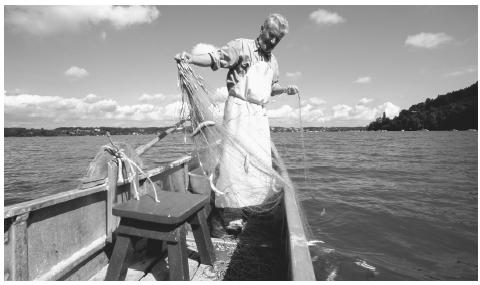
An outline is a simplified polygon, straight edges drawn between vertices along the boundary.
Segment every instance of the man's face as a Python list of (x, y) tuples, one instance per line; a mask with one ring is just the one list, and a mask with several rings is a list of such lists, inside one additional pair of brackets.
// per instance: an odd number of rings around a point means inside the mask
[(270, 25), (266, 26), (262, 26), (259, 38), (259, 43), (260, 47), (263, 51), (268, 53), (271, 52), (280, 41), (283, 37), (283, 33), (274, 25)]

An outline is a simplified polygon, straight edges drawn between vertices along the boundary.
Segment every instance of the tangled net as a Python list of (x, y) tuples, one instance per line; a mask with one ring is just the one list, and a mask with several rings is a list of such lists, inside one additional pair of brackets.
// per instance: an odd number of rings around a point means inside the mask
[[(245, 170), (253, 175), (259, 175), (267, 182), (259, 187), (267, 187), (268, 194), (263, 198), (247, 197), (261, 201), (255, 205), (245, 206), (249, 211), (258, 213), (269, 212), (280, 203), (284, 191), (294, 189), (289, 180), (276, 169), (281, 163), (276, 155), (272, 156), (272, 164), (267, 164), (264, 159), (258, 157), (254, 151), (263, 147), (260, 143), (256, 144), (256, 138), (252, 136), (248, 146), (227, 130), (219, 116), (215, 116), (218, 107), (209, 93), (203, 78), (196, 73), (189, 64), (182, 61), (177, 63), (178, 69), (178, 81), (182, 94), (182, 108), (180, 112), (180, 119), (187, 119), (191, 124), (192, 133), (191, 137), (198, 160), (203, 173), (210, 181), (212, 189), (217, 195), (229, 195), (234, 199), (238, 199), (238, 205), (244, 205), (241, 197), (234, 191), (229, 192), (228, 188), (219, 189), (215, 186), (220, 174), (221, 163), (224, 163), (223, 167), (229, 167), (229, 161), (222, 161), (222, 156), (229, 155), (233, 157), (240, 155), (245, 162)], [(245, 184), (251, 189), (257, 186)], [(275, 154), (276, 150), (272, 142), (272, 147)], [(255, 191), (250, 195), (257, 195)]]

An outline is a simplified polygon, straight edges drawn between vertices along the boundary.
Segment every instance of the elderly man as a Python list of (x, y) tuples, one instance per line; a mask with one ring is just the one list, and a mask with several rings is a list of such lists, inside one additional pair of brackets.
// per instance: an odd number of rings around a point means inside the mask
[[(224, 116), (224, 126), (228, 135), (234, 139), (224, 139), (222, 153), (219, 166), (219, 174), (215, 185), (218, 191), (215, 196), (215, 204), (221, 214), (223, 208), (244, 208), (261, 206), (273, 191), (272, 165), (269, 123), (264, 105), (268, 102), (270, 97), (284, 93), (294, 95), (298, 93), (298, 87), (291, 85), (283, 89), (278, 82), (279, 74), (277, 61), (272, 51), (281, 40), (288, 32), (288, 21), (280, 14), (270, 14), (261, 27), (259, 36), (255, 40), (247, 39), (235, 39), (220, 49), (207, 54), (193, 55), (184, 52), (174, 57), (177, 61), (182, 60), (195, 65), (205, 67), (211, 67), (213, 71), (223, 68), (229, 69), (226, 81), (229, 95), (225, 105)], [(212, 235), (217, 236), (221, 235), (218, 231)]]

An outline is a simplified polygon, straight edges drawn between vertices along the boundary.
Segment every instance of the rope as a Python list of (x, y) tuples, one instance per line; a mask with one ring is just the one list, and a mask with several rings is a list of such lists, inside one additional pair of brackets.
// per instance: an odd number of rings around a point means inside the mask
[[(146, 175), (146, 179), (151, 183), (155, 196), (155, 200), (157, 203), (161, 201), (158, 198), (157, 191), (155, 185), (151, 179), (150, 178), (150, 174), (147, 175), (147, 174), (143, 172), (141, 168), (131, 159), (120, 149), (117, 149), (108, 145), (104, 145), (106, 146), (103, 146), (104, 150), (108, 152), (119, 160), (119, 165), (121, 165), (121, 161), (127, 161), (131, 171), (132, 174), (128, 177), (130, 183), (133, 179), (133, 175), (135, 171), (134, 167), (142, 174)], [(134, 193), (134, 198), (139, 201), (139, 195), (136, 183), (133, 183)], [(114, 145), (112, 141), (112, 145)]]
[(301, 102), (300, 93), (299, 92), (297, 93), (298, 97), (299, 115), (299, 120), (301, 137), (302, 149), (303, 153), (304, 171), (304, 175), (305, 183), (307, 180), (307, 172), (306, 155), (304, 137), (304, 132), (302, 122), (301, 106)]

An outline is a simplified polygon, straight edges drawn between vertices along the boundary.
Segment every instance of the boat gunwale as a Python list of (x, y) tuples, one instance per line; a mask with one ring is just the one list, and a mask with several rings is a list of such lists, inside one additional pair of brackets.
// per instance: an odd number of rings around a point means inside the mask
[[(105, 177), (102, 184), (93, 186), (85, 189), (74, 189), (50, 195), (32, 200), (19, 203), (7, 206), (4, 207), (4, 219), (11, 218), (23, 214), (58, 204), (100, 192), (107, 191), (108, 180)], [(149, 170), (145, 171), (145, 173), (139, 175), (139, 181), (142, 182), (148, 178), (155, 180), (155, 177), (164, 173), (180, 165), (190, 162), (193, 158), (193, 156), (187, 155), (165, 165)], [(123, 186), (132, 183), (129, 181), (117, 183), (117, 187)]]
[[(288, 280), (307, 280), (316, 281), (313, 266), (308, 246), (304, 227), (299, 213), (300, 209), (293, 192), (295, 187), (284, 196), (283, 202), (285, 217), (287, 224), (287, 239), (286, 248), (287, 258), (289, 262), (289, 269)], [(105, 179), (102, 184), (93, 186), (85, 189), (75, 189), (20, 203), (4, 207), (4, 220), (13, 218), (17, 216), (73, 200), (82, 197), (105, 191), (107, 192), (108, 181)], [(139, 181), (143, 182), (148, 178), (155, 182), (160, 176), (179, 166), (184, 165), (194, 162), (195, 156), (187, 155), (176, 160), (156, 168), (149, 170), (144, 173), (139, 175)], [(282, 174), (291, 183), (288, 173), (283, 165)], [(115, 185), (118, 187), (132, 183), (130, 181), (119, 183)], [(99, 184), (103, 181), (99, 179)]]

